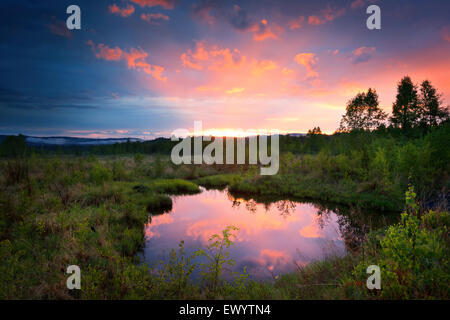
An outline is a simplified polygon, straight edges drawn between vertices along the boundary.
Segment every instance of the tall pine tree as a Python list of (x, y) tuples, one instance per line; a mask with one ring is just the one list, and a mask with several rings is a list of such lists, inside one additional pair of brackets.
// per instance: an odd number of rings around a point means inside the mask
[(422, 126), (435, 126), (445, 120), (449, 118), (449, 112), (448, 107), (443, 107), (442, 104), (441, 95), (436, 92), (438, 91), (434, 88), (429, 80), (426, 80), (422, 82), (420, 89), (420, 101), (421, 117), (420, 122)]
[(391, 122), (394, 127), (399, 127), (403, 129), (407, 129), (415, 126), (418, 122), (420, 118), (420, 111), (418, 95), (416, 87), (409, 76), (405, 76), (398, 84), (397, 89), (397, 94), (395, 103), (393, 104)]

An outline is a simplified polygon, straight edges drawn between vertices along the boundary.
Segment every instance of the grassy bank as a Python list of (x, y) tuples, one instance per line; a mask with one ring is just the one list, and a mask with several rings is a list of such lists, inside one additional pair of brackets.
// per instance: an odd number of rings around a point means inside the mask
[(295, 175), (279, 175), (264, 177), (256, 176), (251, 178), (243, 179), (239, 182), (231, 183), (229, 188), (230, 192), (262, 196), (282, 196), (325, 201), (368, 209), (374, 209), (388, 211), (400, 211), (403, 206), (400, 196), (394, 193), (389, 195), (368, 190), (372, 186), (350, 180), (345, 180), (331, 181), (323, 177), (312, 175), (301, 176)]

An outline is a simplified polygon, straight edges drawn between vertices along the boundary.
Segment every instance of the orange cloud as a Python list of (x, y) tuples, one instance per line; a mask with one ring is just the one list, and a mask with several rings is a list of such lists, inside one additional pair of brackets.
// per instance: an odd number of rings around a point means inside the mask
[(376, 48), (374, 47), (367, 47), (363, 46), (353, 51), (353, 55), (352, 60), (353, 58), (353, 63), (355, 64), (368, 61), (371, 57)]
[(316, 65), (317, 67), (318, 58), (312, 53), (300, 53), (296, 55), (294, 59), (298, 64), (303, 65), (306, 69), (308, 78), (313, 78), (318, 77), (318, 73), (315, 71)]
[(141, 19), (146, 21), (150, 23), (155, 25), (159, 25), (160, 24), (159, 21), (162, 20), (169, 21), (170, 17), (161, 13), (157, 13), (157, 14), (152, 13), (144, 14), (145, 13), (141, 14)]
[(241, 55), (240, 51), (237, 49), (230, 50), (229, 48), (221, 49), (216, 46), (212, 46), (211, 48), (206, 48), (204, 42), (196, 42), (196, 47), (194, 51), (190, 50), (180, 56), (184, 67), (185, 67), (197, 70), (202, 70), (205, 66), (208, 70), (219, 71), (238, 68), (242, 65), (245, 60), (245, 57)]
[(147, 74), (152, 75), (156, 79), (165, 82), (167, 79), (161, 75), (164, 70), (164, 67), (149, 64), (146, 60), (149, 54), (141, 48), (132, 48), (128, 51), (123, 50), (118, 47), (111, 48), (101, 43), (97, 45), (94, 44), (92, 40), (88, 40), (87, 44), (91, 47), (95, 55), (99, 59), (103, 59), (109, 61), (114, 61), (125, 60), (129, 69), (135, 69), (143, 71)]
[(126, 8), (120, 8), (115, 4), (108, 6), (108, 8), (110, 13), (119, 15), (123, 17), (127, 17), (133, 14), (135, 10), (134, 6), (129, 4), (128, 3)]
[(160, 6), (165, 8), (166, 9), (173, 9), (174, 7), (174, 0), (129, 0), (143, 7), (147, 6), (149, 7)]
[(230, 50), (229, 48), (219, 49), (216, 47), (209, 52), (213, 60), (212, 64), (209, 66), (209, 70), (217, 71), (234, 69), (238, 68), (244, 64), (246, 57), (242, 56), (239, 50), (237, 49)]
[(180, 57), (180, 58), (182, 61), (183, 66), (186, 67), (193, 69), (200, 70), (204, 69), (203, 68), (202, 66), (191, 61), (188, 55), (189, 54), (183, 53)]
[(291, 69), (287, 68), (283, 68), (282, 70), (282, 74), (287, 77), (292, 77), (294, 75), (294, 71)]
[(103, 59), (109, 61), (117, 61), (121, 59), (122, 57), (122, 51), (119, 47), (111, 48), (100, 43), (96, 47), (92, 40), (88, 40), (86, 44), (90, 45), (95, 55), (98, 59)]
[[(188, 72), (179, 72), (171, 82), (170, 93), (179, 92), (183, 95), (193, 96), (197, 93), (203, 97), (225, 95), (227, 99), (233, 97), (237, 101), (245, 98), (278, 95), (286, 95), (282, 88), (295, 80), (301, 71), (287, 68), (277, 60), (268, 59), (254, 54), (251, 47), (242, 52), (236, 48), (226, 48), (211, 44), (204, 41), (195, 42), (194, 47), (180, 54), (180, 63)], [(245, 88), (244, 92), (230, 92), (235, 88)], [(194, 84), (189, 92), (186, 83)], [(236, 112), (242, 112), (241, 108), (235, 107)]]
[(281, 27), (275, 25), (272, 27), (270, 27), (267, 20), (266, 19), (262, 19), (259, 23), (254, 24), (250, 29), (251, 32), (253, 32), (253, 37), (255, 41), (263, 41), (267, 39), (278, 39), (278, 35), (276, 34), (279, 34), (283, 31)]
[(324, 23), (330, 22), (337, 18), (341, 16), (345, 13), (345, 8), (339, 9), (332, 9), (330, 5), (328, 5), (325, 9), (321, 11), (319, 15), (315, 15), (309, 16), (308, 21), (309, 24), (313, 25), (317, 25), (326, 24)]
[(203, 42), (196, 42), (196, 48), (193, 52), (190, 48), (187, 53), (183, 53), (180, 57), (182, 61), (183, 66), (186, 67), (197, 70), (202, 70), (203, 68), (200, 64), (199, 62), (208, 60), (209, 54), (207, 50), (205, 48)]
[(267, 71), (276, 69), (277, 68), (277, 64), (273, 61), (269, 60), (263, 60), (261, 61), (256, 61), (254, 62), (254, 66), (252, 72), (255, 75), (260, 75)]
[(226, 91), (227, 94), (232, 94), (241, 93), (245, 91), (245, 88), (233, 88), (231, 89)]
[(305, 17), (303, 16), (301, 16), (297, 18), (289, 21), (288, 24), (290, 29), (292, 30), (299, 29), (303, 27), (303, 24), (305, 20)]

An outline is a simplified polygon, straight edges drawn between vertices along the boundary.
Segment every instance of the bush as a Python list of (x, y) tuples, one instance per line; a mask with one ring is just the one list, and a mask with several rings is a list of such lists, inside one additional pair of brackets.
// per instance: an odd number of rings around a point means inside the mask
[(450, 291), (450, 272), (448, 242), (449, 213), (429, 211), (420, 218), (417, 214), (418, 207), (414, 202), (415, 195), (411, 187), (407, 194), (408, 212), (404, 212), (401, 216), (401, 222), (386, 229), (384, 236), (378, 236), (378, 241), (374, 242), (369, 250), (372, 254), (368, 260), (360, 262), (354, 271), (354, 275), (360, 279), (367, 278), (366, 269), (369, 265), (374, 264), (380, 266), (382, 289), (379, 294), (381, 298), (394, 299), (414, 299), (433, 298), (448, 299)]
[(128, 175), (126, 170), (124, 161), (113, 161), (112, 176), (114, 180), (115, 181), (123, 181), (128, 179)]
[(150, 196), (148, 200), (147, 211), (152, 214), (159, 214), (171, 211), (172, 209), (172, 201), (170, 197), (166, 195), (157, 194), (155, 195)]
[(110, 171), (99, 163), (97, 163), (92, 166), (89, 172), (89, 181), (97, 185), (99, 185), (107, 181), (113, 180), (112, 179), (112, 175)]

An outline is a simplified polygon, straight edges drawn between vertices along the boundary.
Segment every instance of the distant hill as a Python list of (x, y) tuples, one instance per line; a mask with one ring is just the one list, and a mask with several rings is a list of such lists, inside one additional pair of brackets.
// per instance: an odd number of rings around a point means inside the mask
[[(105, 145), (109, 145), (117, 143), (126, 143), (127, 141), (134, 142), (140, 142), (144, 140), (137, 138), (107, 138), (103, 139), (93, 138), (62, 137), (43, 137), (25, 136), (27, 144), (31, 146), (84, 146)], [(0, 135), (0, 142), (3, 141), (6, 135)]]
[[(131, 142), (142, 142), (147, 141), (142, 139), (130, 137), (131, 138), (89, 138), (67, 137), (45, 137), (25, 136), (27, 144), (31, 146), (49, 146), (49, 147), (53, 146), (57, 147), (58, 146), (91, 146), (110, 145), (118, 143), (125, 143), (129, 140)], [(300, 137), (307, 135), (304, 133), (289, 133), (288, 136), (295, 137)], [(0, 135), (0, 143), (2, 142), (7, 135)]]
[(304, 133), (290, 133), (286, 135), (294, 137), (300, 137), (308, 135)]

